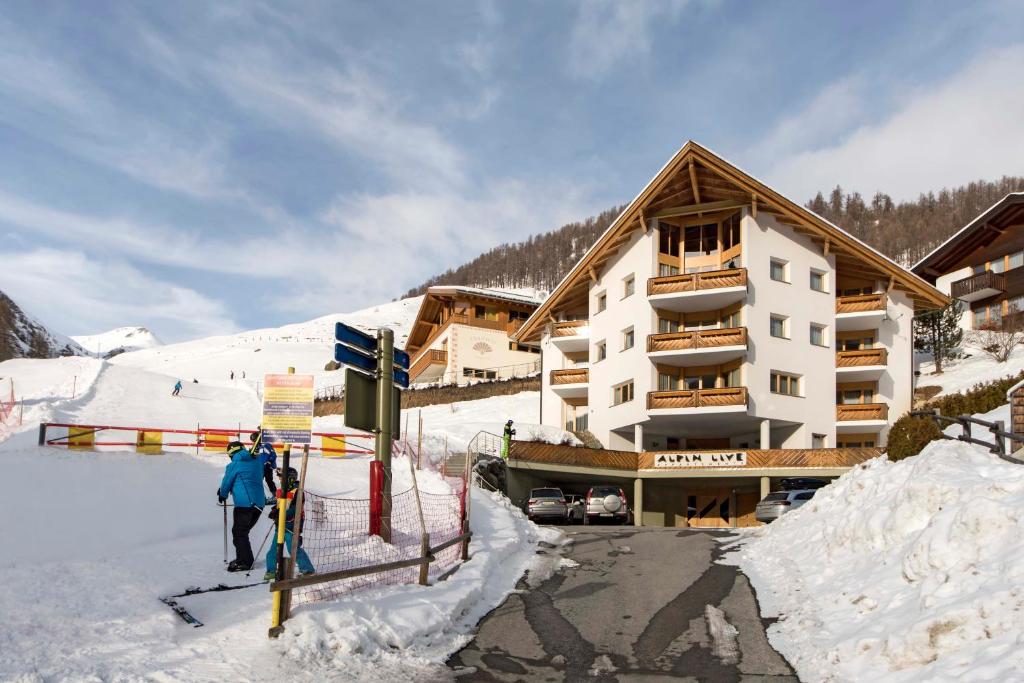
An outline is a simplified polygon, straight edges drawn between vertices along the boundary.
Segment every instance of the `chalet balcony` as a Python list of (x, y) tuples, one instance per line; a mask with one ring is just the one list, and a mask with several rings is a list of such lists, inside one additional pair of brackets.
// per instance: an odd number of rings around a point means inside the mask
[(887, 364), (887, 350), (883, 348), (869, 349), (838, 351), (836, 355), (836, 369), (838, 381), (846, 382), (853, 381), (876, 381), (885, 371)]
[(747, 387), (730, 387), (728, 388), (717, 388), (685, 390), (652, 391), (647, 394), (647, 409), (653, 414), (684, 414), (697, 413), (701, 414), (725, 412), (745, 412), (747, 408)]
[(728, 269), (657, 277), (648, 279), (648, 298), (651, 304), (658, 308), (680, 312), (688, 312), (724, 308), (745, 298), (747, 291), (747, 270), (743, 268)]
[(888, 421), (888, 405), (883, 403), (868, 403), (864, 404), (842, 404), (836, 406), (836, 412), (837, 432), (857, 432), (865, 430), (877, 429), (886, 425)]
[(885, 292), (863, 295), (841, 296), (836, 297), (836, 329), (840, 331), (868, 329), (874, 329), (886, 317), (887, 297)]
[(1006, 291), (1006, 283), (1004, 274), (987, 271), (982, 273), (953, 282), (951, 286), (951, 297), (967, 302), (972, 302), (1001, 294)]
[(687, 366), (717, 364), (743, 356), (747, 350), (747, 331), (745, 327), (696, 330), (654, 334), (648, 336), (647, 349), (650, 358), (655, 362), (666, 365)]
[(589, 321), (582, 320), (557, 322), (553, 324), (551, 338), (551, 342), (563, 352), (573, 352), (584, 351), (588, 349), (590, 336)]
[(564, 398), (575, 398), (586, 397), (588, 392), (589, 368), (572, 368), (550, 371), (550, 383), (552, 391)]
[(435, 381), (442, 377), (447, 366), (448, 358), (446, 350), (440, 350), (428, 349), (412, 362), (409, 372), (410, 380), (417, 383), (423, 383)]

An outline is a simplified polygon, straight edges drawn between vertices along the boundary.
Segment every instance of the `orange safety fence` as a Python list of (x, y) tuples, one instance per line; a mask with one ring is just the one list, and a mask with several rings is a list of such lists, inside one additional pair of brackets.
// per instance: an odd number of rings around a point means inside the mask
[[(237, 440), (248, 443), (248, 436), (256, 429), (198, 427), (194, 430), (144, 426), (89, 425), (61, 423), (40, 423), (38, 445), (43, 446), (64, 446), (71, 450), (93, 450), (104, 447), (117, 448), (134, 448), (138, 453), (161, 454), (165, 448), (184, 449), (195, 449), (197, 454), (201, 451), (210, 452), (223, 452), (230, 441)], [(324, 457), (340, 457), (373, 454), (373, 435), (361, 433), (312, 432), (313, 442), (310, 446), (310, 453), (319, 453)], [(126, 438), (129, 432), (132, 439)]]

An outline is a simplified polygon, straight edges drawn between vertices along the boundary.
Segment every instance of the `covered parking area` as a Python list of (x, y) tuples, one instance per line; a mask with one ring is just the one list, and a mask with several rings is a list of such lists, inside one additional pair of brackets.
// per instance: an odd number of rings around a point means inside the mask
[(880, 449), (788, 449), (737, 451), (687, 451), (638, 453), (559, 446), (532, 442), (514, 442), (509, 461), (509, 496), (516, 505), (525, 502), (532, 488), (555, 486), (567, 493), (584, 493), (592, 486), (604, 484), (617, 485), (626, 493), (637, 526), (733, 528), (757, 525), (753, 512), (758, 501), (777, 487), (780, 479), (794, 477), (837, 478), (857, 464), (881, 454)]

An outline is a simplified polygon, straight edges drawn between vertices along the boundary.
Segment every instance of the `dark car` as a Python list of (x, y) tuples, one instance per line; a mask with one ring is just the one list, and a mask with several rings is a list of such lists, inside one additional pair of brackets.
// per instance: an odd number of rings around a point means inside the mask
[(531, 490), (526, 506), (526, 514), (531, 521), (544, 520), (551, 522), (566, 522), (568, 515), (568, 508), (566, 499), (561, 490), (557, 488), (540, 488)]

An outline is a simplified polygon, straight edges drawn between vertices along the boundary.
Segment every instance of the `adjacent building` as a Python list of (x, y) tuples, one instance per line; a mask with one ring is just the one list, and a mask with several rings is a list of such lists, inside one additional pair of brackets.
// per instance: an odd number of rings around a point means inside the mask
[(1001, 326), (1005, 319), (1024, 313), (1024, 192), (1009, 194), (982, 213), (911, 268), (913, 272), (934, 285), (943, 293), (964, 303), (960, 326), (965, 330), (974, 330), (989, 326)]
[(544, 424), (592, 432), (605, 448), (626, 451), (864, 448), (884, 446), (890, 425), (912, 406), (912, 320), (916, 312), (944, 306), (949, 300), (932, 285), (794, 201), (787, 198), (693, 141), (686, 143), (639, 194), (512, 337), (520, 344), (540, 344), (543, 364), (540, 416)]
[(500, 290), (455, 286), (430, 287), (424, 297), (406, 344), (406, 350), (410, 355), (410, 379), (413, 384), (437, 383), (464, 384), (476, 381), (526, 376), (540, 370), (539, 347), (535, 344), (517, 341), (510, 338), (537, 308), (540, 302), (533, 297)]

